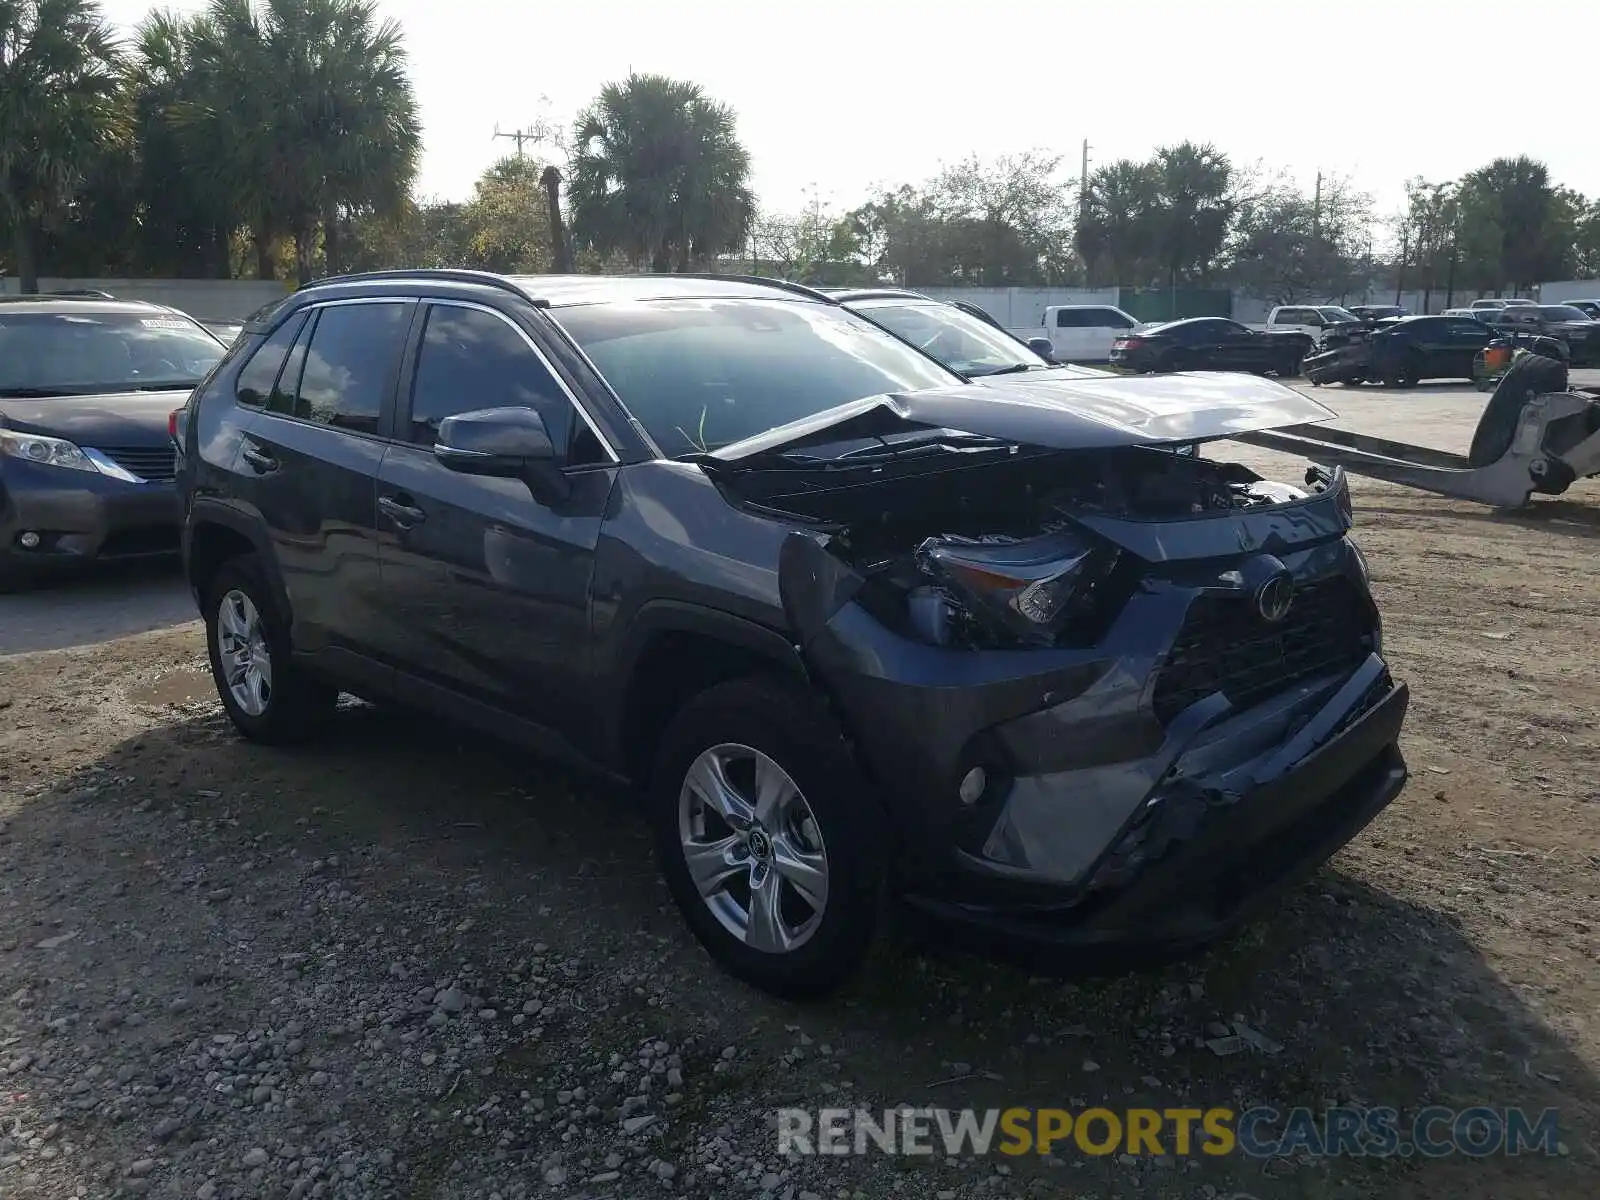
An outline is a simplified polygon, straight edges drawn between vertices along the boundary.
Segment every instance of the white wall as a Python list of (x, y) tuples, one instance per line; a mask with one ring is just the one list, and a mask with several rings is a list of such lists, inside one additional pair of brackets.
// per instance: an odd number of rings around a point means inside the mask
[(1543, 283), (1539, 285), (1538, 296), (1541, 302), (1555, 304), (1577, 299), (1600, 299), (1600, 280), (1590, 279), (1586, 280), (1574, 280)]
[[(283, 281), (156, 279), (82, 279), (40, 278), (39, 292), (79, 289), (93, 289), (107, 292), (120, 299), (144, 300), (176, 308), (201, 321), (242, 320), (264, 305), (285, 295), (291, 287)], [(17, 277), (0, 276), (0, 295), (14, 295), (21, 291)]]
[(982, 307), (1003, 326), (1014, 329), (1041, 327), (1045, 307), (1055, 305), (1092, 304), (1116, 305), (1119, 297), (1117, 289), (1024, 288), (949, 288), (919, 287), (912, 290), (942, 300), (960, 300)]

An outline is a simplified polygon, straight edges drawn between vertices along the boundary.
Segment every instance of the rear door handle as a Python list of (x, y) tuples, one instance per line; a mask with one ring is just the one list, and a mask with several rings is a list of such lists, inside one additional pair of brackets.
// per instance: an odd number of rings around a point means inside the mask
[(400, 499), (385, 496), (378, 499), (378, 507), (394, 524), (403, 529), (408, 528), (425, 520), (426, 514), (422, 509), (402, 502)]
[(273, 456), (253, 446), (247, 446), (242, 450), (241, 455), (246, 462), (260, 473), (267, 473), (277, 470), (279, 464)]

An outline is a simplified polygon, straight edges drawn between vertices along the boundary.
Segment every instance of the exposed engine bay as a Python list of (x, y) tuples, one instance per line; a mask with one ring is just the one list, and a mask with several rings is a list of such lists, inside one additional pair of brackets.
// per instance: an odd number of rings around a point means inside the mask
[(1300, 488), (1268, 482), (1242, 466), (1145, 446), (1089, 451), (1042, 451), (1013, 447), (958, 450), (961, 466), (900, 471), (882, 467), (858, 482), (842, 463), (825, 472), (774, 472), (788, 487), (766, 489), (760, 505), (825, 521), (831, 529), (828, 549), (868, 578), (860, 600), (879, 620), (903, 634), (936, 646), (983, 648), (1088, 644), (1098, 637), (1147, 567), (1096, 536), (1075, 518), (1097, 512), (1135, 520), (1166, 521), (1212, 517), (1293, 502), (1308, 495)]

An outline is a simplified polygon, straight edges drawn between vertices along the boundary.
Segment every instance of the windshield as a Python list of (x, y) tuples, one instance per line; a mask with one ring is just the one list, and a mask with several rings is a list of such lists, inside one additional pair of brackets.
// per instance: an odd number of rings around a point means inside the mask
[(1018, 368), (1047, 368), (1051, 363), (1004, 332), (953, 306), (936, 303), (862, 301), (850, 306), (873, 322), (879, 324), (961, 375), (975, 377)]
[(0, 312), (0, 394), (55, 395), (95, 394), (121, 391), (193, 388), (225, 353), (225, 347), (196, 323), (176, 314), (84, 311), (80, 312)]
[(1544, 319), (1554, 321), (1575, 321), (1586, 322), (1590, 320), (1589, 316), (1577, 307), (1569, 305), (1550, 305), (1541, 307), (1537, 310)]
[(614, 391), (665, 454), (675, 457), (714, 449), (865, 397), (962, 383), (962, 379), (847, 309), (818, 303), (759, 299), (671, 299), (568, 306), (551, 313), (585, 352)]
[(1341, 307), (1335, 306), (1325, 306), (1317, 309), (1324, 319), (1328, 321), (1341, 323), (1356, 322), (1360, 320), (1355, 314)]

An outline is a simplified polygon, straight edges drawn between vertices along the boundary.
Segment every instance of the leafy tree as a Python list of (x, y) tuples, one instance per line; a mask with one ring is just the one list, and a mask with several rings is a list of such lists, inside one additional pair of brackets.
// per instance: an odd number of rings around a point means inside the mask
[(1573, 268), (1579, 278), (1594, 278), (1600, 275), (1600, 201), (1586, 203), (1574, 224)]
[(1498, 159), (1466, 175), (1460, 183), (1459, 198), (1464, 226), (1471, 225), (1473, 250), (1482, 256), (1484, 269), (1491, 272), (1495, 291), (1507, 286), (1516, 291), (1526, 290), (1543, 280), (1564, 278), (1574, 238), (1576, 218), (1571, 201), (1552, 185), (1546, 165), (1526, 156)]
[(749, 186), (750, 158), (737, 137), (733, 110), (708, 98), (698, 85), (658, 75), (634, 73), (621, 82), (608, 84), (574, 122), (568, 192), (572, 235), (576, 244), (602, 254), (614, 252), (653, 271), (684, 270), (744, 246), (754, 211), (754, 198)]
[(468, 234), (466, 266), (506, 273), (534, 273), (550, 271), (554, 261), (545, 193), (541, 183), (544, 165), (536, 160), (511, 156), (493, 165), (476, 183), (473, 199), (466, 205), (462, 215)]
[(750, 237), (750, 256), (757, 272), (770, 272), (787, 279), (816, 286), (850, 286), (875, 282), (875, 272), (862, 261), (861, 248), (852, 220), (836, 215), (819, 199), (811, 198), (798, 214), (759, 217), (753, 222)]
[(1033, 152), (985, 161), (974, 156), (946, 168), (919, 186), (886, 191), (848, 215), (845, 222), (872, 271), (910, 286), (1025, 286), (1067, 282), (1082, 274), (1072, 250), (1070, 207), (1065, 186), (1057, 176), (1060, 159)]
[(37, 292), (39, 268), (37, 253), (45, 225), (71, 200), (99, 152), (115, 141), (122, 123), (119, 50), (95, 0), (0, 0), (0, 215), (9, 227), (22, 292)]
[(1308, 194), (1283, 180), (1272, 184), (1260, 195), (1241, 202), (1230, 241), (1230, 282), (1245, 292), (1277, 304), (1320, 301), (1345, 295), (1367, 283), (1371, 198), (1340, 178), (1325, 179), (1319, 193)]

